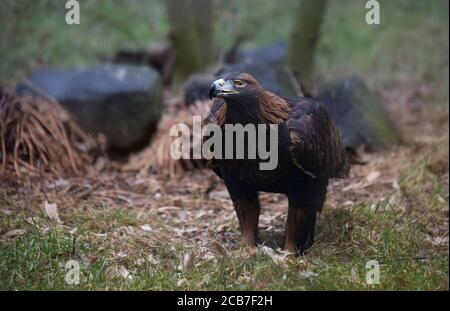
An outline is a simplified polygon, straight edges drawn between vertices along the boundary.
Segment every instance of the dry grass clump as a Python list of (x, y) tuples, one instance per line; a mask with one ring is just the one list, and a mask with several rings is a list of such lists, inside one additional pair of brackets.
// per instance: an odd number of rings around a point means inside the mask
[[(191, 134), (194, 134), (192, 130), (193, 124), (193, 116), (201, 116), (202, 120), (209, 114), (210, 108), (210, 103), (198, 101), (189, 107), (183, 106), (174, 113), (168, 115), (159, 123), (157, 131), (154, 136), (150, 145), (140, 152), (134, 155), (130, 156), (128, 163), (124, 166), (124, 170), (129, 171), (139, 171), (143, 172), (152, 171), (164, 177), (179, 177), (183, 172), (206, 166), (204, 160), (186, 159), (175, 160), (171, 157), (170, 152), (171, 145), (175, 138), (170, 135), (170, 129), (178, 124), (185, 124), (190, 128)], [(192, 143), (192, 136), (191, 136), (191, 145)]]
[(95, 141), (83, 132), (75, 123), (68, 112), (53, 100), (34, 97), (21, 97), (6, 89), (0, 87), (0, 175), (7, 176), (14, 176), (18, 179), (27, 176), (32, 177), (44, 174), (59, 176), (67, 174), (78, 174), (85, 171), (92, 159), (89, 153), (95, 146)]

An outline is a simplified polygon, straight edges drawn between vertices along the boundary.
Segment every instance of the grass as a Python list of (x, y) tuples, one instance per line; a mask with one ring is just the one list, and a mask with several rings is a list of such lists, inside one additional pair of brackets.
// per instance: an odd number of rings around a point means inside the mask
[[(221, 214), (213, 212), (210, 220), (190, 221), (184, 211), (169, 217), (158, 210), (126, 207), (119, 204), (108, 204), (100, 200), (87, 199), (77, 204), (71, 203), (58, 209), (61, 222), (49, 219), (39, 206), (43, 197), (28, 191), (7, 196), (0, 200), (0, 289), (5, 290), (182, 290), (448, 290), (449, 257), (448, 252), (448, 162), (443, 162), (437, 173), (433, 163), (448, 158), (447, 137), (432, 144), (413, 162), (402, 165), (398, 179), (398, 190), (393, 193), (380, 193), (388, 199), (370, 199), (340, 206), (336, 208), (327, 207), (318, 219), (316, 243), (305, 257), (283, 257), (261, 245), (255, 252), (237, 247), (238, 231), (235, 217), (227, 226), (229, 234), (223, 237), (224, 245), (215, 231), (217, 224), (227, 222)], [(170, 201), (196, 213), (214, 203), (194, 193), (186, 195), (192, 199), (184, 201), (178, 198)], [(272, 231), (262, 230), (262, 242), (272, 247), (282, 238), (283, 219), (274, 218)], [(367, 262), (376, 259), (380, 268), (380, 284), (366, 284)], [(70, 260), (78, 261), (81, 271), (79, 284), (68, 284), (65, 280), (69, 270), (65, 265)], [(209, 223), (190, 238), (186, 235), (178, 236), (176, 230), (185, 226), (200, 226), (205, 222)], [(48, 193), (49, 200), (55, 200), (57, 193)], [(10, 232), (18, 229), (23, 231), (16, 236)], [(397, 166), (405, 161), (400, 159), (391, 165)], [(234, 216), (230, 207), (224, 214)], [(185, 255), (189, 258), (182, 269)], [(337, 201), (333, 194), (329, 200)]]
[[(153, 224), (163, 220), (138, 216), (139, 211), (110, 206), (94, 209), (88, 213), (76, 209), (61, 214), (65, 227), (49, 221), (39, 212), (22, 211), (1, 218), (2, 233), (18, 228), (26, 230), (25, 234), (12, 239), (3, 240), (0, 244), (0, 290), (39, 290), (72, 289), (82, 290), (103, 289), (138, 290), (310, 290), (448, 290), (448, 245), (440, 248), (433, 247), (427, 239), (429, 226), (421, 222), (423, 218), (398, 206), (379, 206), (375, 208), (364, 205), (357, 205), (347, 209), (326, 209), (319, 219), (317, 243), (306, 257), (288, 259), (282, 264), (278, 264), (260, 249), (253, 255), (246, 250), (234, 249), (228, 254), (216, 253), (213, 258), (205, 258), (189, 243), (172, 244), (169, 236), (167, 241), (156, 241), (151, 234), (135, 234), (140, 225), (149, 222)], [(65, 282), (66, 272), (65, 263), (71, 259), (79, 260), (81, 267), (80, 285), (70, 285)], [(376, 260), (381, 264), (380, 285), (369, 285), (365, 284), (366, 264), (368, 260)], [(181, 271), (176, 270), (184, 255), (194, 251), (194, 265), (189, 269)], [(113, 272), (122, 266), (131, 273), (132, 280)], [(448, 212), (448, 205), (442, 204), (440, 213)]]

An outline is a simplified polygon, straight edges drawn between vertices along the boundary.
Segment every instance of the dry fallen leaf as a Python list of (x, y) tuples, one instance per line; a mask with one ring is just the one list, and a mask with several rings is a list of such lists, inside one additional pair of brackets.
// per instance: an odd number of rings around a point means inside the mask
[(313, 278), (318, 276), (318, 274), (314, 272), (310, 271), (303, 271), (305, 272), (301, 272), (300, 275), (301, 277), (306, 278)]
[(182, 269), (183, 270), (187, 270), (191, 268), (193, 264), (194, 258), (195, 257), (193, 252), (188, 252), (190, 253), (186, 253), (183, 258)]
[(373, 182), (381, 176), (381, 172), (379, 171), (373, 171), (369, 173), (366, 178), (367, 182), (371, 183)]
[(50, 219), (60, 222), (57, 206), (55, 203), (49, 203), (46, 199), (43, 203), (43, 210), (46, 216)]
[(150, 225), (146, 224), (140, 226), (141, 230), (148, 232), (153, 230), (152, 229)]
[(129, 280), (133, 279), (132, 275), (129, 272), (124, 266), (120, 266), (119, 268), (119, 272), (121, 276), (125, 279), (129, 279)]
[(15, 229), (7, 232), (3, 235), (3, 238), (12, 238), (16, 237), (20, 235), (22, 235), (27, 231), (23, 229)]
[(183, 278), (184, 279), (179, 279), (177, 282), (177, 286), (179, 287), (186, 283), (187, 283), (187, 279)]
[(115, 266), (109, 269), (106, 275), (109, 280), (119, 277), (122, 277), (123, 279), (132, 280), (133, 278), (132, 276), (126, 268), (123, 265), (119, 266), (120, 267)]
[(436, 236), (438, 237), (428, 238), (431, 242), (433, 246), (437, 246), (438, 247), (447, 245), (448, 246), (449, 241), (449, 237), (447, 236)]
[(223, 255), (228, 256), (229, 254), (225, 247), (217, 241), (215, 240), (214, 239), (211, 243), (211, 247), (212, 245), (216, 251)]
[(360, 188), (360, 187), (364, 185), (363, 184), (362, 182), (353, 182), (342, 189), (343, 192), (348, 192), (348, 191)]
[(128, 254), (122, 251), (120, 251), (114, 255), (116, 256), (114, 257), (119, 258), (124, 258), (128, 256)]
[(272, 260), (276, 265), (284, 267), (286, 265), (286, 261), (287, 257), (286, 254), (282, 255), (277, 254), (272, 248), (265, 246), (261, 246), (261, 249), (263, 253), (272, 259)]

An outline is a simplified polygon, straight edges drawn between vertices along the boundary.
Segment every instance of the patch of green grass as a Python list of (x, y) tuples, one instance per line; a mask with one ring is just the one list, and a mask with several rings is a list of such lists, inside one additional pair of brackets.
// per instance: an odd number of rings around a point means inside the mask
[[(429, 210), (438, 213), (448, 212), (449, 200), (448, 178), (445, 174), (446, 170), (448, 173), (449, 140), (448, 135), (432, 145), (419, 157), (415, 161), (401, 177), (400, 185), (411, 212), (419, 213), (423, 213), (423, 210)], [(436, 173), (431, 170), (441, 171)], [(447, 182), (444, 181), (446, 176)]]
[[(307, 256), (287, 259), (283, 264), (275, 263), (261, 248), (253, 255), (244, 250), (234, 249), (227, 255), (216, 253), (213, 259), (204, 258), (190, 243), (173, 243), (153, 237), (150, 231), (147, 236), (136, 235), (132, 228), (139, 224), (136, 211), (118, 207), (100, 208), (86, 214), (76, 211), (63, 213), (62, 219), (71, 219), (68, 227), (45, 221), (39, 214), (24, 212), (3, 217), (1, 221), (2, 234), (14, 228), (26, 229), (26, 233), (15, 238), (3, 239), (0, 243), (0, 288), (9, 290), (28, 289), (34, 290), (63, 289), (176, 290), (270, 290), (398, 290), (402, 289), (441, 290), (448, 289), (448, 245), (442, 249), (432, 247), (427, 239), (427, 229), (412, 215), (400, 207), (386, 205), (373, 208), (361, 205), (346, 209), (326, 209), (319, 218), (317, 242)], [(81, 267), (80, 285), (66, 284), (65, 278), (69, 270), (64, 266), (69, 259), (79, 260)], [(381, 272), (379, 285), (366, 285), (365, 280), (367, 271), (366, 264), (369, 260), (378, 260)], [(194, 251), (193, 267), (182, 271), (177, 270), (184, 254)], [(128, 279), (116, 271), (123, 266), (133, 278)], [(106, 225), (102, 221), (113, 222), (120, 225)], [(34, 217), (34, 224), (30, 223), (30, 217)], [(119, 252), (127, 254), (120, 257)], [(153, 259), (147, 258), (152, 253)], [(100, 232), (105, 236), (98, 236)]]

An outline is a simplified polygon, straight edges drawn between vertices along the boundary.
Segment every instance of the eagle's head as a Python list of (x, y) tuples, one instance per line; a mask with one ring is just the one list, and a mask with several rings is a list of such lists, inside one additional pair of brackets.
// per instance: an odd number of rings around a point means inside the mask
[(224, 98), (227, 102), (239, 100), (237, 101), (248, 99), (257, 95), (262, 91), (262, 88), (258, 81), (249, 74), (245, 73), (228, 73), (219, 79), (213, 82), (211, 86), (209, 92), (209, 96), (211, 100), (213, 97), (217, 97)]
[(226, 123), (240, 124), (255, 123), (260, 123), (273, 124), (283, 122), (291, 114), (291, 109), (286, 101), (274, 94), (264, 89), (258, 81), (248, 73), (228, 73), (212, 83), (209, 92), (210, 99), (214, 97), (224, 100), (226, 104), (223, 111), (225, 115)]

